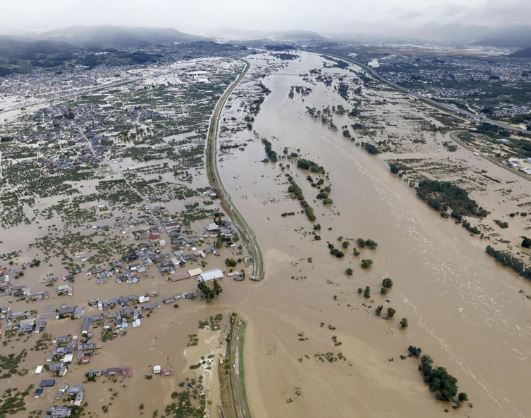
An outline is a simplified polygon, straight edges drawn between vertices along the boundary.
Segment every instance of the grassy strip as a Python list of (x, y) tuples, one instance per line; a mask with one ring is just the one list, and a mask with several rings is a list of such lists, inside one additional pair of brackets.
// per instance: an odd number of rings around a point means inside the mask
[(242, 320), (240, 320), (240, 327), (239, 350), (239, 381), (242, 405), (241, 405), (244, 411), (246, 417), (251, 417), (250, 411), (248, 403), (247, 398), (245, 387), (244, 370), (244, 344), (246, 327), (246, 323)]
[[(250, 418), (251, 416), (247, 400), (245, 388), (243, 355), (244, 343), (244, 335), (246, 327), (246, 323), (238, 317), (234, 312), (231, 316), (230, 330), (227, 336), (227, 351), (228, 355), (223, 364), (218, 369), (218, 374), (220, 382), (220, 393), (223, 412), (222, 416), (225, 418)], [(238, 373), (237, 375), (234, 366), (238, 359)]]

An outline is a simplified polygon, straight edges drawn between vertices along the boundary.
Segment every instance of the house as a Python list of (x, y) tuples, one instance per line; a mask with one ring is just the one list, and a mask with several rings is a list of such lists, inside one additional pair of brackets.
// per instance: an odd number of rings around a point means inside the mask
[(173, 282), (182, 280), (187, 279), (191, 277), (188, 271), (178, 271), (173, 275), (169, 277), (169, 280)]
[(40, 291), (42, 292), (32, 293), (26, 296), (26, 301), (38, 301), (46, 299), (48, 299), (49, 295), (49, 292), (47, 291)]
[(160, 239), (160, 233), (155, 232), (151, 232), (153, 233), (150, 233), (148, 239), (153, 242), (161, 240)]
[(37, 332), (41, 332), (46, 327), (47, 323), (46, 321), (42, 320), (37, 320), (35, 323), (34, 331)]
[(83, 315), (84, 311), (84, 309), (80, 307), (76, 306), (69, 306), (63, 305), (62, 307), (58, 309), (58, 317), (60, 318), (64, 318), (68, 317), (78, 319)]
[(20, 311), (18, 312), (9, 312), (8, 315), (8, 320), (11, 321), (19, 321), (25, 319), (27, 319), (31, 317), (31, 312), (29, 311)]
[(67, 394), (72, 400), (73, 398), (73, 404), (77, 406), (80, 406), (83, 400), (84, 396), (84, 391), (82, 387), (83, 386), (78, 385), (76, 386), (70, 386), (67, 390)]
[(65, 363), (71, 363), (73, 359), (73, 355), (72, 353), (68, 353), (67, 355), (66, 353), (62, 360)]
[(72, 296), (73, 292), (73, 290), (72, 286), (68, 285), (61, 285), (57, 287), (57, 295), (60, 296), (65, 295)]
[(70, 335), (66, 335), (58, 337), (56, 341), (58, 346), (65, 346), (69, 344), (73, 339), (74, 338)]
[(65, 364), (61, 361), (60, 362), (56, 362), (49, 365), (48, 367), (48, 371), (53, 374), (58, 376), (61, 377), (65, 376), (68, 370), (68, 369)]
[(35, 318), (29, 318), (27, 319), (21, 320), (19, 323), (19, 332), (24, 332), (29, 333), (33, 332), (35, 323)]
[(198, 281), (201, 282), (207, 282), (215, 280), (221, 279), (224, 277), (223, 272), (219, 269), (213, 269), (215, 270), (211, 270), (203, 272), (198, 276)]
[(188, 270), (188, 275), (189, 273), (190, 277), (194, 277), (198, 276), (202, 273), (202, 269), (199, 268), (196, 268)]
[(91, 323), (91, 318), (89, 317), (85, 317), (82, 322), (81, 329), (81, 335), (90, 335), (91, 333), (92, 326)]
[(102, 373), (101, 370), (89, 370), (86, 374), (88, 380), (94, 380), (97, 378), (95, 377), (100, 377)]
[(104, 374), (107, 376), (115, 376), (121, 374), (121, 368), (107, 368), (106, 370), (105, 368)]
[(48, 411), (46, 417), (53, 418), (61, 418), (70, 417), (71, 415), (71, 411), (69, 408), (62, 406), (54, 406), (49, 410)]
[(180, 226), (177, 221), (169, 221), (171, 222), (166, 222), (164, 225), (167, 232), (169, 233), (176, 230), (180, 230)]
[(206, 230), (209, 232), (214, 232), (219, 230), (219, 225), (215, 223), (210, 223), (206, 226)]
[(55, 380), (53, 379), (42, 379), (39, 385), (40, 388), (53, 387), (55, 384)]

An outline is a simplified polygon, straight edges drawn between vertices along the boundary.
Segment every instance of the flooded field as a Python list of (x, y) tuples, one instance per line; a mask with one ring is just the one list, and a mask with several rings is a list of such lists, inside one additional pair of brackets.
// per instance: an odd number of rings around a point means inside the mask
[[(9, 159), (1, 199), (0, 259), (2, 335), (0, 390), (12, 399), (19, 397), (9, 390), (28, 391), (16, 416), (36, 418), (51, 407), (67, 406), (78, 416), (220, 416), (223, 396), (231, 396), (231, 388), (219, 375), (231, 369), (228, 359), (238, 359), (231, 367), (243, 372), (252, 417), (446, 416), (523, 417), (531, 410), (527, 389), (531, 381), (530, 283), (484, 253), (490, 244), (528, 263), (531, 254), (519, 244), (531, 228), (531, 192), (528, 179), (488, 160), (467, 147), (449, 145), (460, 126), (456, 120), (375, 82), (357, 67), (305, 52), (248, 55), (249, 70), (230, 96), (219, 119), (218, 168), (226, 190), (257, 237), (264, 257), (265, 280), (253, 282), (253, 254), (238, 237), (208, 180), (204, 157), (212, 114), (228, 86), (245, 70), (242, 60), (223, 58), (192, 60), (128, 71), (126, 83), (110, 84), (60, 99), (43, 100), (3, 124), (10, 136), (1, 148)], [(424, 180), (450, 181), (469, 194), (474, 213), (464, 213), (460, 222), (444, 217), (415, 196), (415, 187)], [(422, 380), (418, 358), (407, 355), (409, 346), (418, 347), (458, 380), (459, 391), (468, 394), (458, 409), (437, 400)], [(209, 303), (198, 289), (196, 269), (223, 270), (222, 293)], [(245, 340), (242, 370), (238, 350), (226, 344), (234, 311), (247, 323), (234, 334), (234, 341)], [(79, 406), (64, 391), (81, 386), (85, 397)], [(33, 397), (40, 380), (54, 378), (56, 385)], [(395, 175), (389, 171), (393, 164), (401, 167)], [(21, 354), (19, 362), (6, 356)], [(63, 309), (75, 310), (61, 318)]]
[[(160, 416), (176, 414), (217, 416), (220, 405), (217, 368), (224, 355), (224, 343), (230, 312), (226, 307), (207, 303), (199, 295), (197, 279), (201, 272), (225, 270), (230, 291), (238, 289), (240, 276), (248, 266), (243, 248), (233, 243), (232, 227), (208, 184), (203, 157), (211, 113), (222, 92), (244, 66), (240, 60), (215, 58), (179, 61), (165, 66), (144, 67), (135, 71), (134, 81), (123, 86), (106, 85), (80, 96), (74, 92), (42, 101), (2, 127), (3, 178), (0, 194), (0, 416), (40, 417), (53, 408), (68, 408), (72, 416)], [(55, 382), (39, 392), (43, 379)], [(79, 402), (72, 398), (80, 388), (82, 396)]]
[[(246, 385), (252, 414), (256, 417), (446, 416), (509, 417), (528, 416), (531, 406), (527, 390), (531, 381), (531, 336), (529, 283), (484, 254), (486, 243), (493, 239), (486, 234), (482, 240), (443, 218), (416, 197), (409, 185), (390, 173), (386, 161), (405, 152), (395, 149), (373, 156), (338, 131), (308, 116), (307, 107), (347, 106), (337, 91), (337, 84), (327, 85), (308, 77), (310, 70), (323, 67), (323, 57), (305, 53), (260, 81), (270, 90), (254, 119), (251, 130), (237, 131), (221, 139), (247, 145), (222, 155), (220, 166), (221, 176), (234, 201), (255, 232), (264, 252), (266, 277), (262, 283), (224, 294), (223, 303), (234, 306), (248, 321), (245, 350)], [(360, 108), (366, 107), (372, 123), (395, 126), (402, 136), (423, 137), (422, 159), (443, 149), (441, 134), (423, 131), (402, 117), (414, 114), (428, 121), (433, 120), (426, 107), (383, 89), (364, 87)], [(504, 215), (530, 198), (529, 182), (461, 148), (443, 156), (451, 164), (459, 164), (471, 172), (485, 170), (488, 176), (511, 183), (511, 190), (521, 198), (503, 200), (497, 187), (487, 186), (473, 196), (484, 209)], [(418, 346), (457, 379), (460, 390), (467, 393), (469, 401), (456, 410), (435, 399), (422, 381), (416, 358), (401, 359), (410, 345)], [(308, 171), (299, 169), (288, 157), (292, 152), (323, 167), (331, 187), (331, 205), (315, 198), (316, 191), (307, 180)], [(234, 95), (223, 117), (236, 125), (248, 85), (244, 81)], [(298, 202), (288, 195), (288, 175), (299, 186), (317, 219), (310, 223)], [(266, 139), (280, 157), (278, 162), (262, 162), (266, 156), (262, 139)], [(377, 249), (361, 248), (355, 257), (356, 238), (376, 240)], [(396, 310), (395, 318), (387, 320), (374, 314), (378, 305)], [(360, 71), (354, 67), (342, 69), (328, 67), (321, 72), (349, 76)], [(392, 277), (394, 288), (384, 296), (379, 293), (380, 284), (385, 277)], [(513, 242), (530, 224), (522, 218), (512, 232)], [(310, 94), (290, 96), (292, 85), (312, 88)], [(249, 77), (257, 76), (252, 69), (264, 65), (264, 57), (252, 57)], [(348, 240), (342, 257), (333, 257), (329, 251), (330, 245), (340, 247)], [(345, 114), (333, 117), (336, 126), (347, 125)], [(381, 105), (375, 112), (369, 109), (393, 100), (393, 112)], [(357, 293), (368, 285), (373, 294), (366, 298)], [(361, 259), (372, 259), (372, 268), (360, 268)], [(410, 327), (401, 330), (399, 319), (407, 318)], [(319, 224), (318, 238), (313, 224)]]

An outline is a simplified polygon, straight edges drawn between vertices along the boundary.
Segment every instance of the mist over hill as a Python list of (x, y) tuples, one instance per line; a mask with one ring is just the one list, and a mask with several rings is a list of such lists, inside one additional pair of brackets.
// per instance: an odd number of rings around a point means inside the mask
[(23, 37), (0, 36), (0, 76), (29, 72), (35, 69), (60, 71), (77, 66), (93, 68), (99, 65), (119, 66), (143, 64), (168, 59), (172, 57), (186, 58), (217, 55), (230, 55), (245, 47), (217, 43), (209, 38), (191, 35), (172, 29), (139, 28), (107, 26), (88, 27), (84, 26), (60, 29)]
[(159, 45), (170, 45), (175, 43), (207, 40), (207, 38), (187, 34), (171, 28), (154, 28), (132, 27), (106, 26), (76, 26), (45, 32), (38, 35), (39, 39), (62, 41), (75, 45), (90, 48), (118, 48), (145, 47)]

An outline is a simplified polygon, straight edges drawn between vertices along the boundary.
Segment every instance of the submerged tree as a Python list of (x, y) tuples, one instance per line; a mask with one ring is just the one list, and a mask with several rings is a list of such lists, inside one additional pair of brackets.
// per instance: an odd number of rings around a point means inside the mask
[(215, 281), (214, 279), (213, 284), (213, 291), (215, 295), (216, 296), (217, 296), (223, 292), (221, 291), (223, 291), (221, 286), (216, 279)]
[(387, 310), (387, 319), (392, 319), (394, 316), (396, 312), (397, 311), (393, 308), (389, 307)]

